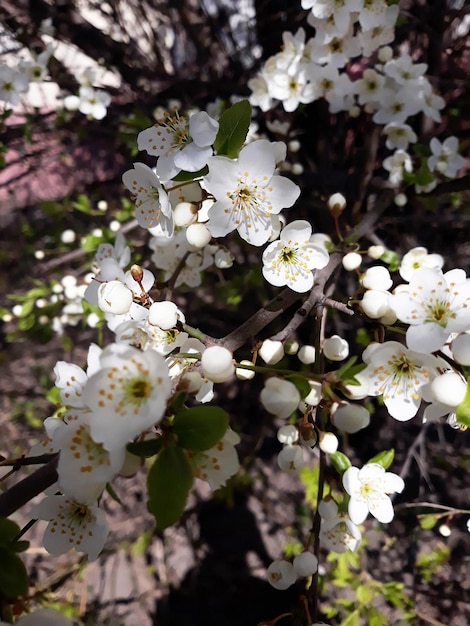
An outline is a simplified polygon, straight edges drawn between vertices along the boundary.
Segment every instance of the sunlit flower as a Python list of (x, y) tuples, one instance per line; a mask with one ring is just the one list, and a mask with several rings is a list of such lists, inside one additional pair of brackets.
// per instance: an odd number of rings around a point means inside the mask
[(212, 490), (216, 490), (225, 485), (226, 481), (238, 471), (240, 465), (237, 452), (235, 446), (240, 442), (240, 438), (236, 432), (229, 428), (223, 437), (214, 447), (202, 452), (189, 452), (192, 465), (194, 469), (194, 476), (202, 480), (207, 481)]
[(322, 547), (337, 553), (343, 553), (348, 550), (355, 551), (359, 545), (362, 537), (359, 528), (350, 519), (346, 513), (339, 513), (337, 504), (332, 500), (322, 500), (318, 506), (318, 510), (321, 517), (320, 536), (320, 540)]

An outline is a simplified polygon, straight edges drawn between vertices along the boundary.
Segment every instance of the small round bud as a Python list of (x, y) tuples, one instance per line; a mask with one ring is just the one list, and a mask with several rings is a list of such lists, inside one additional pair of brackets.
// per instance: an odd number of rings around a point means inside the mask
[(455, 360), (459, 363), (465, 366), (470, 366), (470, 333), (460, 333), (452, 340), (451, 347), (452, 353)]
[(121, 226), (121, 223), (117, 220), (112, 220), (109, 225), (110, 230), (115, 233), (120, 230)]
[(263, 343), (259, 349), (258, 353), (265, 363), (269, 365), (273, 365), (279, 362), (283, 358), (284, 354), (284, 349), (282, 341), (273, 341), (267, 338)]
[(299, 151), (301, 147), (301, 145), (300, 141), (296, 140), (290, 140), (288, 144), (288, 148), (290, 152), (294, 152), (294, 153)]
[(449, 524), (443, 524), (441, 525), (440, 525), (438, 530), (441, 535), (442, 536), (447, 538), (448, 537), (451, 535), (451, 528), (447, 525)]
[(179, 319), (177, 306), (173, 302), (167, 301), (160, 302), (154, 302), (150, 307), (148, 311), (148, 322), (152, 325), (157, 326), (163, 330), (168, 330), (176, 326)]
[(467, 387), (467, 383), (460, 375), (453, 371), (449, 371), (433, 379), (433, 380), (430, 384), (430, 390), (435, 403), (436, 402), (451, 407), (457, 407), (465, 398)]
[(351, 118), (355, 118), (359, 117), (361, 110), (359, 106), (358, 105), (354, 105), (350, 107), (349, 111), (349, 115)]
[(187, 372), (182, 376), (179, 387), (180, 391), (185, 391), (189, 394), (194, 394), (198, 393), (201, 388), (203, 381), (202, 376), (196, 371), (190, 371), (192, 372)]
[(327, 454), (332, 454), (337, 451), (338, 446), (339, 442), (335, 434), (330, 432), (321, 432), (320, 437), (319, 446), (322, 451)]
[(309, 552), (304, 552), (294, 558), (293, 565), (298, 577), (308, 577), (313, 575), (317, 571), (318, 567), (318, 559), (313, 553)]
[(38, 260), (43, 260), (45, 257), (45, 252), (42, 250), (36, 250), (34, 253), (35, 258)]
[(394, 199), (394, 202), (396, 206), (401, 207), (405, 206), (407, 202), (407, 198), (405, 194), (401, 193), (400, 193), (396, 195)]
[(219, 269), (226, 269), (232, 267), (234, 261), (234, 257), (227, 249), (219, 248), (216, 252), (214, 256), (214, 262), (215, 266)]
[(297, 355), (300, 361), (305, 364), (311, 364), (315, 362), (316, 355), (314, 346), (308, 345), (303, 345), (299, 350)]
[(100, 200), (99, 202), (98, 200), (97, 207), (99, 211), (105, 212), (108, 208), (108, 203), (104, 200)]
[(388, 296), (387, 292), (372, 290), (368, 290), (363, 296), (360, 306), (365, 314), (372, 319), (378, 319), (386, 314), (390, 310)]
[(372, 266), (366, 270), (361, 279), (362, 286), (365, 288), (380, 291), (388, 291), (393, 283), (390, 273), (386, 267), (382, 266)]
[(278, 440), (283, 444), (287, 445), (291, 445), (297, 442), (299, 438), (299, 432), (297, 428), (293, 425), (285, 425), (278, 430), (277, 435)]
[(349, 354), (349, 346), (348, 342), (344, 339), (337, 335), (334, 335), (324, 341), (323, 348), (323, 352), (324, 356), (330, 360), (335, 361), (340, 361), (345, 359)]
[(391, 309), (389, 309), (386, 313), (378, 318), (380, 323), (384, 325), (385, 326), (390, 326), (394, 324), (397, 320), (398, 319), (396, 313)]
[(133, 293), (125, 284), (117, 280), (113, 280), (100, 285), (98, 289), (98, 305), (100, 309), (106, 313), (111, 313), (117, 315), (124, 314), (128, 312), (133, 301)]
[(362, 261), (362, 257), (359, 253), (355, 252), (349, 252), (343, 257), (342, 262), (343, 267), (347, 271), (353, 271), (360, 267)]
[(76, 232), (70, 229), (67, 229), (62, 232), (60, 239), (61, 238), (62, 243), (67, 244), (73, 243), (76, 239)]
[(142, 267), (136, 264), (133, 264), (130, 269), (130, 272), (132, 277), (137, 283), (141, 283), (143, 279), (144, 274), (143, 269)]
[(227, 381), (232, 377), (235, 371), (235, 367), (233, 363), (233, 355), (229, 350), (221, 346), (212, 346), (207, 348), (202, 355), (201, 360), (201, 366), (205, 376), (210, 381), (218, 383)]
[(267, 569), (266, 573), (268, 582), (276, 589), (281, 590), (285, 590), (294, 584), (297, 579), (297, 574), (292, 564), (284, 560), (274, 560)]
[(389, 46), (384, 46), (378, 49), (378, 59), (381, 63), (385, 63), (393, 58), (393, 49)]
[(294, 384), (289, 381), (274, 377), (270, 377), (265, 383), (260, 395), (260, 400), (265, 409), (270, 413), (281, 418), (286, 418), (297, 409), (298, 404), (300, 400), (300, 394)]
[(339, 406), (332, 416), (332, 420), (335, 426), (340, 430), (350, 434), (355, 433), (369, 425), (370, 421), (370, 414), (362, 405), (352, 404), (344, 404)]
[(375, 260), (376, 260), (380, 259), (383, 255), (385, 253), (386, 249), (384, 246), (380, 245), (373, 245), (368, 248), (368, 249), (367, 253), (369, 257)]
[(346, 206), (346, 200), (344, 196), (340, 193), (333, 193), (329, 198), (327, 202), (328, 207), (330, 211), (333, 215), (339, 216)]
[[(255, 375), (255, 371), (247, 369), (241, 367), (237, 367), (235, 371), (236, 377), (241, 380), (249, 380), (253, 379)], [(238, 365), (247, 365), (254, 366), (254, 362), (247, 360), (242, 360)]]
[(302, 448), (297, 445), (286, 445), (281, 451), (278, 455), (277, 459), (279, 467), (283, 471), (291, 474), (295, 473), (302, 467), (303, 463), (303, 455)]
[(212, 237), (211, 233), (204, 224), (200, 223), (193, 223), (188, 226), (186, 232), (186, 238), (189, 244), (198, 248), (204, 248), (210, 241)]
[(175, 207), (173, 213), (174, 221), (176, 226), (181, 227), (186, 227), (193, 223), (197, 221), (197, 207), (193, 203), (187, 202), (179, 202)]
[(284, 342), (284, 349), (285, 353), (290, 355), (294, 355), (298, 352), (299, 348), (299, 344), (296, 339), (290, 338)]
[(301, 175), (304, 171), (304, 167), (301, 163), (295, 162), (297, 163), (293, 163), (291, 169), (291, 173), (295, 175)]
[(312, 406), (317, 406), (321, 401), (323, 396), (322, 391), (322, 385), (319, 381), (309, 380), (310, 387), (310, 391), (306, 397), (303, 400), (307, 405)]

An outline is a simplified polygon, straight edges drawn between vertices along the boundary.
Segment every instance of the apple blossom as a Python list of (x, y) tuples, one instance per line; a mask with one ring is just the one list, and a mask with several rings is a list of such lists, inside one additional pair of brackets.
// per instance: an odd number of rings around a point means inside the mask
[(444, 262), (443, 257), (439, 254), (429, 254), (426, 248), (419, 246), (420, 247), (415, 247), (409, 250), (403, 257), (400, 264), (399, 271), (400, 275), (404, 280), (409, 282), (414, 272), (421, 267), (425, 267), (437, 269), (442, 269)]
[(370, 463), (363, 466), (362, 469), (352, 466), (345, 471), (342, 479), (344, 488), (350, 497), (348, 511), (351, 521), (356, 524), (362, 523), (366, 518), (369, 512), (381, 523), (388, 523), (393, 519), (394, 515), (393, 507), (389, 494), (402, 492), (404, 488), (404, 480), (399, 476), (390, 472), (386, 472), (383, 466), (377, 463)]
[(362, 257), (359, 253), (355, 252), (346, 253), (342, 259), (342, 265), (346, 271), (353, 271), (359, 268), (362, 262)]
[(368, 268), (361, 278), (361, 283), (364, 288), (379, 291), (388, 291), (393, 283), (388, 269), (383, 266), (373, 266)]

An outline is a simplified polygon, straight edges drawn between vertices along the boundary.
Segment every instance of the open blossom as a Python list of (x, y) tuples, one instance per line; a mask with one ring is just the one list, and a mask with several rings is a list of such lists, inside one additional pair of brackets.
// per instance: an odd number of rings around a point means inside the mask
[(455, 269), (443, 274), (441, 270), (422, 267), (414, 272), (410, 280), (408, 290), (393, 294), (390, 298), (390, 305), (400, 320), (410, 325), (406, 333), (406, 340), (409, 348), (416, 351), (429, 353), (439, 350), (454, 332), (462, 332), (470, 328), (470, 283), (462, 269)]
[(430, 146), (432, 154), (427, 161), (429, 169), (433, 172), (437, 171), (450, 178), (454, 178), (458, 172), (465, 164), (465, 160), (462, 156), (458, 154), (458, 138), (454, 136), (449, 136), (442, 143), (435, 137), (431, 138)]
[(227, 480), (237, 472), (239, 468), (239, 460), (235, 446), (240, 442), (240, 438), (236, 432), (229, 428), (221, 439), (214, 447), (202, 452), (190, 452), (190, 457), (194, 472), (195, 477), (208, 482), (212, 490), (216, 490), (225, 485)]
[(111, 98), (110, 94), (104, 91), (95, 89), (91, 86), (84, 85), (80, 86), (78, 95), (71, 95), (64, 98), (64, 105), (67, 110), (73, 111), (78, 109), (83, 114), (89, 116), (95, 119), (100, 120), (106, 116), (107, 108), (111, 102)]
[(40, 519), (49, 521), (43, 540), (44, 547), (50, 554), (59, 555), (64, 553), (73, 548), (78, 551), (87, 553), (90, 560), (95, 560), (103, 548), (108, 532), (108, 528), (104, 514), (96, 504), (90, 504), (80, 503), (61, 495), (54, 495), (47, 497), (37, 504), (33, 506), (30, 513), (32, 518)]
[(276, 286), (286, 285), (294, 291), (302, 293), (312, 288), (314, 279), (313, 270), (324, 268), (328, 264), (329, 256), (325, 248), (313, 244), (310, 240), (312, 233), (312, 228), (306, 220), (297, 220), (287, 225), (281, 232), (280, 240), (270, 244), (263, 253), (263, 265), (262, 272), (267, 281)]
[(406, 348), (403, 344), (393, 341), (389, 341), (382, 344), (371, 344), (364, 352), (363, 359), (367, 366), (360, 374), (370, 382), (369, 395), (375, 396), (382, 395), (384, 402), (391, 416), (400, 421), (407, 421), (416, 415), (421, 402), (421, 397), (422, 386), (428, 384), (438, 373), (438, 368), (441, 364), (439, 359), (428, 353), (419, 353)]
[(318, 510), (321, 518), (320, 535), (320, 539), (321, 545), (327, 549), (337, 553), (343, 553), (348, 550), (355, 551), (361, 542), (362, 537), (359, 528), (350, 519), (346, 513), (339, 513), (337, 503), (333, 500), (323, 500), (319, 503)]
[(416, 270), (422, 266), (430, 268), (442, 269), (444, 262), (443, 257), (439, 254), (430, 254), (425, 247), (416, 247), (409, 250), (403, 257), (400, 264), (399, 271), (400, 275), (404, 280), (409, 281)]
[(268, 581), (275, 589), (284, 590), (293, 585), (297, 580), (297, 573), (292, 563), (284, 560), (274, 560), (267, 569), (266, 573)]
[(388, 494), (402, 492), (404, 488), (404, 482), (401, 477), (393, 473), (385, 471), (384, 467), (376, 463), (365, 464), (362, 469), (351, 467), (346, 470), (343, 475), (343, 485), (350, 498), (348, 506), (348, 511), (351, 521), (355, 524), (360, 524), (365, 520), (369, 512), (381, 523), (388, 523), (393, 519), (394, 515), (392, 503)]
[(218, 132), (219, 124), (205, 112), (201, 111), (193, 114), (188, 118), (177, 113), (173, 116), (169, 114), (153, 126), (140, 132), (138, 136), (138, 146), (140, 150), (146, 150), (148, 154), (157, 156), (158, 160), (156, 168), (156, 172), (162, 180), (167, 181), (175, 176), (182, 170), (193, 172), (199, 171), (207, 164), (207, 160), (213, 153), (212, 145)]
[(123, 183), (131, 192), (135, 198), (136, 212), (136, 219), (141, 227), (149, 229), (159, 229), (159, 233), (167, 237), (172, 237), (174, 226), (172, 209), (166, 192), (161, 185), (158, 175), (149, 167), (142, 163), (134, 163), (134, 169), (126, 171), (122, 177)]
[(277, 145), (265, 140), (258, 140), (249, 144), (242, 149), (237, 160), (216, 156), (208, 159), (209, 173), (204, 179), (205, 188), (215, 197), (216, 201), (209, 210), (207, 227), (214, 237), (223, 237), (236, 229), (244, 240), (253, 245), (259, 246), (267, 242), (271, 235), (272, 229), (271, 215), (276, 215), (284, 208), (292, 206), (300, 194), (300, 188), (287, 178), (275, 174)]

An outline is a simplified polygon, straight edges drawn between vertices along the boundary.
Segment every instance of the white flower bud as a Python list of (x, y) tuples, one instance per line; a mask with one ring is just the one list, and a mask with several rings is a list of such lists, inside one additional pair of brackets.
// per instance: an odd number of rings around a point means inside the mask
[(150, 306), (148, 314), (148, 322), (152, 325), (157, 326), (163, 330), (168, 330), (175, 327), (178, 321), (178, 308), (173, 302), (167, 301), (163, 301), (159, 302), (155, 302)]
[(204, 224), (200, 223), (193, 223), (188, 226), (186, 232), (186, 238), (189, 244), (198, 248), (202, 248), (206, 246), (210, 241), (212, 236), (210, 232)]
[(344, 392), (346, 396), (350, 399), (355, 400), (359, 400), (364, 398), (369, 395), (370, 383), (368, 378), (358, 373), (354, 377), (359, 383), (359, 385), (345, 384), (344, 387)]
[(397, 320), (398, 319), (396, 313), (391, 309), (389, 309), (386, 313), (378, 318), (380, 323), (384, 325), (385, 326), (390, 326), (394, 324)]
[(235, 371), (235, 367), (233, 363), (233, 355), (229, 350), (221, 346), (212, 346), (207, 348), (202, 355), (201, 360), (201, 367), (206, 378), (213, 382), (218, 383), (227, 381), (232, 377)]
[(453, 340), (451, 344), (451, 348), (454, 359), (459, 363), (465, 366), (470, 366), (470, 333), (459, 333)]
[(307, 405), (312, 406), (317, 406), (320, 402), (322, 398), (322, 385), (319, 381), (309, 380), (310, 388), (310, 392), (303, 400)]
[(197, 222), (197, 207), (193, 203), (187, 202), (179, 202), (175, 207), (173, 213), (174, 221), (176, 226), (181, 227), (186, 227), (193, 223)]
[(368, 268), (362, 277), (361, 280), (363, 287), (369, 290), (386, 291), (392, 286), (393, 282), (391, 278), (390, 273), (386, 267), (382, 266), (373, 266)]
[(440, 525), (438, 530), (441, 535), (442, 536), (447, 538), (448, 537), (451, 535), (451, 528), (447, 525), (449, 524), (443, 524), (441, 525)]
[(322, 451), (327, 454), (332, 454), (337, 451), (338, 446), (339, 442), (335, 434), (331, 432), (321, 432), (319, 435), (319, 446)]
[(433, 379), (433, 380), (430, 384), (430, 390), (433, 398), (436, 403), (443, 404), (450, 407), (457, 407), (464, 399), (466, 394), (467, 384), (465, 380), (460, 375), (453, 371), (449, 371)]
[(108, 204), (107, 201), (103, 200), (99, 200), (101, 201), (98, 201), (97, 206), (98, 210), (105, 212), (108, 208)]
[(362, 405), (354, 404), (343, 404), (333, 413), (332, 418), (333, 423), (338, 429), (350, 434), (355, 433), (369, 425), (370, 421), (370, 414)]
[(372, 290), (368, 290), (363, 296), (360, 306), (365, 314), (372, 319), (377, 319), (386, 314), (390, 309), (388, 301), (388, 292)]
[(194, 394), (198, 393), (201, 388), (203, 381), (202, 376), (196, 371), (192, 371), (186, 373), (182, 376), (180, 385), (181, 389), (185, 391), (190, 394)]
[(61, 238), (62, 243), (69, 244), (69, 243), (73, 243), (76, 239), (76, 232), (70, 229), (67, 229), (62, 232), (60, 239)]
[(283, 444), (291, 445), (297, 442), (299, 438), (299, 432), (297, 428), (293, 425), (285, 425), (278, 430), (277, 435), (278, 440)]
[(296, 582), (297, 578), (296, 572), (292, 564), (284, 560), (276, 560), (271, 563), (266, 572), (268, 581), (275, 589), (281, 590), (285, 590)]
[(278, 455), (277, 459), (279, 467), (283, 471), (287, 473), (295, 473), (302, 467), (303, 463), (303, 452), (301, 447), (297, 445), (286, 445), (281, 451)]
[(265, 409), (269, 412), (281, 418), (285, 418), (295, 411), (300, 400), (300, 394), (294, 384), (289, 381), (274, 377), (270, 377), (265, 383), (260, 395), (260, 400)]
[(362, 261), (362, 257), (359, 253), (355, 252), (348, 252), (342, 259), (342, 265), (346, 271), (353, 271), (360, 267)]
[(214, 262), (215, 266), (219, 269), (226, 269), (232, 267), (234, 259), (233, 255), (227, 250), (220, 247), (216, 252), (214, 256)]
[(384, 46), (378, 49), (378, 59), (381, 63), (385, 63), (393, 58), (393, 49), (389, 46)]
[(124, 314), (128, 312), (133, 301), (133, 293), (125, 284), (118, 280), (113, 280), (102, 284), (98, 287), (98, 305), (100, 309), (106, 313), (111, 313), (117, 315)]
[(375, 260), (376, 260), (380, 259), (383, 255), (385, 253), (386, 249), (384, 246), (380, 245), (373, 245), (368, 248), (368, 249), (367, 253), (369, 257)]
[(304, 552), (294, 558), (293, 565), (298, 577), (308, 577), (313, 575), (317, 571), (318, 567), (318, 559), (313, 553), (309, 552)]
[(130, 453), (126, 449), (125, 455), (124, 462), (119, 471), (119, 475), (128, 478), (134, 476), (139, 470), (142, 466), (142, 458)]
[(407, 198), (405, 194), (404, 193), (400, 193), (396, 195), (394, 199), (394, 202), (396, 206), (401, 207), (405, 206), (407, 202)]
[(303, 345), (299, 350), (297, 355), (300, 361), (305, 364), (311, 364), (315, 362), (316, 355), (314, 346), (308, 345)]
[(334, 335), (329, 338), (325, 340), (323, 346), (323, 350), (324, 356), (330, 360), (336, 361), (340, 361), (345, 359), (349, 354), (349, 346), (348, 342), (344, 339), (337, 335)]
[(298, 152), (300, 149), (301, 145), (300, 141), (296, 140), (290, 140), (288, 144), (288, 148), (290, 152)]
[(304, 168), (302, 164), (298, 162), (292, 164), (291, 172), (295, 175), (300, 175), (304, 172)]
[(340, 193), (333, 193), (329, 198), (327, 204), (330, 211), (335, 211), (339, 213), (345, 209), (346, 205), (346, 200), (344, 196)]
[(200, 252), (192, 252), (194, 253), (190, 253), (186, 259), (186, 266), (195, 269), (200, 267), (202, 263), (202, 256)]
[(348, 113), (351, 118), (355, 118), (359, 117), (361, 110), (359, 106), (355, 105), (354, 105), (352, 106), (351, 106)]
[(284, 354), (284, 349), (282, 341), (273, 341), (267, 338), (263, 343), (258, 352), (259, 356), (263, 359), (265, 363), (269, 365), (273, 365), (279, 362), (283, 358)]
[[(255, 371), (248, 369), (237, 367), (235, 371), (236, 377), (241, 380), (249, 380), (253, 379), (255, 375)], [(254, 362), (247, 360), (242, 360), (241, 362), (240, 360), (240, 365), (247, 365), (254, 366)]]

